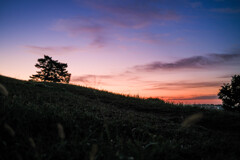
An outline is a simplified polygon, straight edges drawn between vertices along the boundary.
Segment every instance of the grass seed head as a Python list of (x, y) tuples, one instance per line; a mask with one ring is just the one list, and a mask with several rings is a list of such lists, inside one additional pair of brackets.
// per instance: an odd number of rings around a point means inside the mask
[(89, 157), (90, 160), (94, 160), (95, 158), (95, 156), (98, 150), (98, 148), (97, 144), (93, 144), (91, 150)]
[(63, 127), (59, 122), (57, 125), (58, 130), (58, 134), (61, 139), (64, 139), (65, 137), (65, 135)]
[(6, 88), (1, 84), (0, 85), (0, 93), (4, 95), (5, 96), (9, 95), (8, 94), (8, 92)]
[(203, 115), (203, 113), (198, 113), (191, 115), (184, 120), (181, 124), (182, 127), (187, 128), (185, 127), (190, 127), (191, 126), (197, 122), (201, 119), (202, 119)]
[(5, 123), (4, 126), (4, 127), (11, 136), (14, 137), (15, 136), (15, 132), (12, 128), (12, 127)]
[(33, 139), (34, 138), (29, 137), (31, 138), (28, 139), (30, 144), (32, 147), (32, 148), (36, 148), (36, 145)]

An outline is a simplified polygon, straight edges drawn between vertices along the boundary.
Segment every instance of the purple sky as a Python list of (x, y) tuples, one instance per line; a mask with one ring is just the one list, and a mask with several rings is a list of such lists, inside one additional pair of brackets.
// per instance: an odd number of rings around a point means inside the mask
[(71, 83), (102, 89), (124, 94), (137, 95), (141, 97), (157, 97), (177, 102), (192, 103), (220, 103), (216, 96), (222, 83), (229, 82), (232, 75), (239, 74), (240, 62), (240, 0), (205, 0), (201, 1), (183, 0), (170, 1), (166, 0), (41, 0), (1, 0), (0, 5), (0, 74), (16, 78), (28, 80), (29, 76), (36, 73), (35, 62), (45, 54), (69, 65), (68, 70), (72, 75)]

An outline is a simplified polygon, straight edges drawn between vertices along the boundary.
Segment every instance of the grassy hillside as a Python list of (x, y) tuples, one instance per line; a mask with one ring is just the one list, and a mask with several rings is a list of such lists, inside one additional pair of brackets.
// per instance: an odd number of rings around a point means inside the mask
[(0, 83), (8, 90), (8, 96), (0, 94), (0, 159), (41, 159), (45, 160), (54, 159), (105, 159), (113, 160), (116, 159), (128, 160), (145, 159), (176, 159), (180, 160), (189, 159), (199, 160), (216, 159), (238, 159), (240, 156), (240, 114), (236, 113), (229, 113), (221, 111), (213, 111), (185, 106), (169, 104), (157, 99), (150, 99), (146, 100), (132, 97), (123, 96), (73, 85), (50, 83), (22, 81), (6, 77), (0, 76)]

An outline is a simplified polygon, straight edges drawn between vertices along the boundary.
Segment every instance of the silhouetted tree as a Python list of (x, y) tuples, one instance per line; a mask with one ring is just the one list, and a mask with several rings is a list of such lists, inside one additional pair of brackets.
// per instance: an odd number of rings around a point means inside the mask
[(218, 94), (220, 100), (221, 99), (222, 99), (223, 107), (226, 110), (236, 111), (240, 111), (240, 75), (235, 75), (232, 77), (231, 84), (228, 83), (223, 85)]
[(38, 59), (38, 63), (34, 66), (42, 70), (38, 71), (37, 70), (37, 74), (30, 76), (31, 80), (38, 81), (57, 82), (62, 82), (69, 83), (71, 75), (66, 69), (69, 66), (65, 63), (61, 63), (56, 60), (52, 60), (52, 57), (50, 57), (46, 55), (44, 55), (44, 58), (42, 58)]

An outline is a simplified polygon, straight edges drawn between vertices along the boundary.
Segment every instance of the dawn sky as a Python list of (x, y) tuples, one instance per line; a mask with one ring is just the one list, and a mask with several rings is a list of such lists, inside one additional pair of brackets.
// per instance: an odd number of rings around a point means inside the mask
[(192, 103), (222, 103), (217, 98), (217, 94), (222, 84), (230, 81), (232, 75), (240, 73), (240, 0), (205, 0), (201, 1), (183, 0), (67, 0), (0, 0), (0, 74), (20, 79), (28, 80), (30, 75), (35, 74), (38, 69), (34, 67), (38, 58), (42, 58), (44, 54), (50, 56), (54, 59), (68, 64), (68, 70), (72, 75), (70, 83), (77, 84), (123, 94), (138, 95), (142, 97), (156, 97), (175, 102)]

